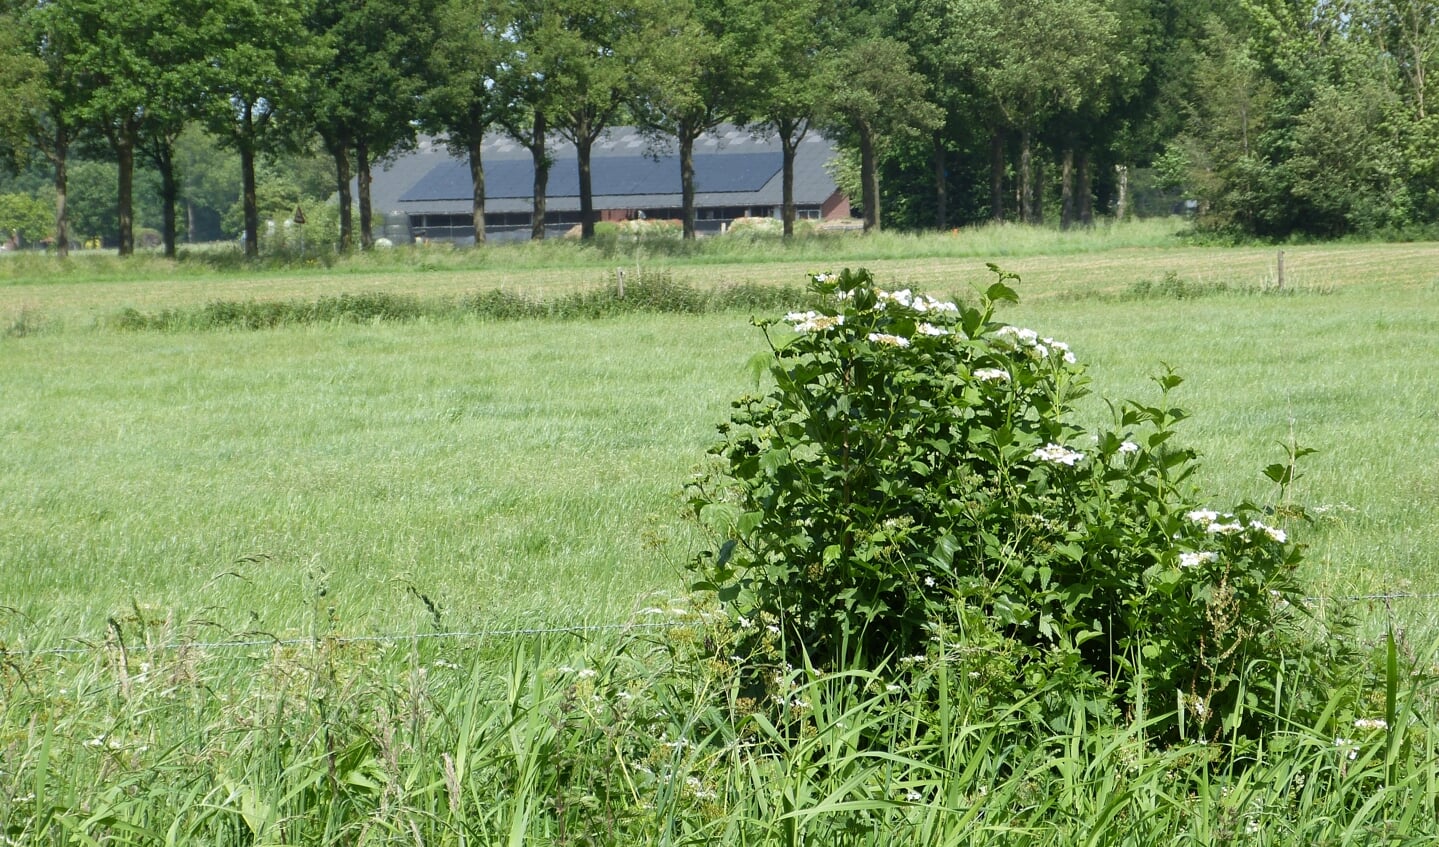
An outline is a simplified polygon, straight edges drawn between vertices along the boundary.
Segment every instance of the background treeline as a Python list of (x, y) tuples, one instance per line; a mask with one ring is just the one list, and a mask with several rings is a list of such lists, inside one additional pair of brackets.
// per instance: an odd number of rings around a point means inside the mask
[[(151, 239), (173, 255), (176, 242), (239, 237), (252, 256), (270, 219), (289, 218), (299, 205), (343, 251), (371, 242), (370, 173), (380, 163), (431, 133), (471, 160), (477, 211), (485, 204), (481, 140), (505, 132), (529, 148), (537, 166), (533, 201), (541, 219), (553, 144), (563, 138), (578, 150), (584, 235), (594, 234), (587, 153), (611, 125), (638, 124), (678, 148), (686, 191), (685, 235), (694, 235), (690, 151), (697, 136), (725, 121), (780, 139), (789, 154), (808, 132), (826, 132), (846, 151), (836, 173), (868, 227), (943, 229), (990, 219), (1083, 226), (1098, 217), (1190, 211), (1203, 227), (1244, 237), (1281, 238), (1422, 233), (1439, 218), (1439, 123), (1425, 99), (1429, 68), (1439, 63), (1439, 0), (633, 0), (5, 0), (0, 15), (0, 145), (11, 168), (0, 181), (0, 229), (16, 244), (104, 241), (126, 254)], [(339, 205), (317, 218), (323, 200), (338, 193)], [(793, 204), (785, 203), (786, 234), (793, 229)], [(476, 240), (484, 241), (483, 215), (476, 215)]]

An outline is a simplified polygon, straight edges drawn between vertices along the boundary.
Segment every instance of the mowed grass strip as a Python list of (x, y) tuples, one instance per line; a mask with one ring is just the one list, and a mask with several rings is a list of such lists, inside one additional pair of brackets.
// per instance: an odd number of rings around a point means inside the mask
[[(985, 262), (994, 261), (1023, 276), (1030, 299), (1085, 297), (1096, 293), (1121, 294), (1133, 287), (1172, 278), (1184, 283), (1246, 289), (1278, 285), (1279, 247), (1187, 246), (1177, 233), (1182, 224), (1174, 221), (1141, 221), (1067, 233), (1007, 225), (982, 227), (941, 234), (883, 233), (874, 237), (832, 236), (793, 242), (707, 239), (694, 246), (638, 243), (605, 250), (571, 243), (499, 244), (479, 250), (455, 250), (441, 246), (380, 251), (338, 259), (331, 265), (243, 269), (221, 273), (195, 259), (177, 264), (146, 256), (127, 264), (107, 256), (82, 254), (62, 265), (45, 256), (16, 256), (0, 260), (0, 334), (22, 319), (51, 330), (86, 328), (128, 307), (146, 313), (199, 307), (216, 301), (315, 299), (378, 292), (451, 302), (494, 289), (544, 299), (615, 284), (617, 269), (630, 275), (659, 270), (679, 284), (705, 288), (746, 284), (795, 286), (812, 272), (864, 266), (883, 283), (914, 286), (935, 292), (957, 292), (986, 278)], [(1285, 287), (1302, 289), (1439, 287), (1439, 243), (1298, 245), (1284, 248)]]
[(657, 317), (606, 321), (284, 329), (257, 333), (81, 334), (14, 340), (0, 348), (5, 401), (0, 411), (0, 466), (7, 483), (0, 497), (0, 604), (21, 611), (0, 624), (13, 638), (25, 617), (75, 634), (99, 632), (107, 616), (132, 604), (216, 622), (226, 631), (306, 632), (331, 614), (345, 632), (425, 628), (435, 623), (411, 588), (439, 604), (446, 628), (622, 619), (645, 591), (680, 585), (678, 563), (661, 540), (684, 532), (677, 493), (730, 399), (745, 386), (742, 365), (757, 341), (741, 317), (704, 321)]
[[(0, 638), (101, 634), (107, 617), (138, 604), (157, 615), (214, 622), (224, 632), (307, 633), (321, 626), (350, 634), (431, 629), (437, 624), (421, 595), (439, 606), (441, 627), (456, 629), (625, 620), (653, 592), (682, 590), (681, 564), (700, 541), (682, 520), (678, 493), (735, 395), (750, 388), (743, 364), (764, 345), (742, 312), (701, 316), (637, 316), (591, 321), (450, 322), (294, 327), (259, 332), (49, 333), (0, 341), (0, 546), (0, 607)], [(1295, 502), (1320, 511), (1320, 523), (1295, 534), (1311, 546), (1310, 576), (1318, 596), (1437, 591), (1439, 385), (1426, 374), (1439, 352), (1439, 287), (1423, 284), (1292, 285), (1287, 293), (1225, 293), (1193, 299), (1127, 299), (1078, 290), (1062, 296), (1027, 277), (1020, 286), (1025, 303), (1000, 317), (1070, 342), (1104, 397), (1155, 399), (1149, 377), (1167, 362), (1188, 379), (1173, 399), (1195, 414), (1180, 434), (1207, 458), (1201, 484), (1217, 507), (1247, 497), (1269, 503), (1274, 493), (1259, 469), (1282, 458), (1284, 441), (1315, 448), (1291, 494)], [(1397, 610), (1423, 623), (1430, 603), (1400, 601)], [(1104, 423), (1109, 413), (1096, 397), (1083, 411), (1090, 423)]]

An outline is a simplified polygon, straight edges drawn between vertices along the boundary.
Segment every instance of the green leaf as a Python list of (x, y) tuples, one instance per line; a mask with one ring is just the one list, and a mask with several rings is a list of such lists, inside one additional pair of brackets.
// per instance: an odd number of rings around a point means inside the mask
[(985, 297), (992, 302), (1005, 301), (1013, 303), (1019, 303), (1019, 296), (1017, 292), (1002, 282), (995, 282), (988, 287), (985, 292)]
[(762, 523), (765, 517), (765, 513), (761, 511), (748, 511), (742, 513), (735, 522), (735, 529), (738, 534), (742, 536), (748, 536)]
[(1282, 485), (1289, 485), (1295, 477), (1293, 465), (1275, 463), (1266, 467), (1263, 472), (1264, 475), (1277, 484)]

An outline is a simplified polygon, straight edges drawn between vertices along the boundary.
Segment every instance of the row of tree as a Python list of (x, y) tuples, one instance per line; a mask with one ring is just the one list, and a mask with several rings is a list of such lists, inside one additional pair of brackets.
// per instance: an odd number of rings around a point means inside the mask
[(164, 249), (173, 254), (180, 183), (176, 147), (197, 126), (239, 158), (245, 252), (258, 252), (257, 162), (318, 147), (333, 161), (341, 250), (371, 241), (370, 172), (375, 163), (414, 144), (418, 132), (434, 133), (469, 160), (475, 188), (475, 238), (484, 241), (482, 140), (502, 131), (525, 145), (534, 157), (534, 237), (542, 237), (546, 186), (555, 136), (572, 143), (578, 154), (583, 235), (594, 234), (589, 152), (609, 126), (627, 122), (674, 139), (681, 155), (685, 236), (694, 236), (693, 144), (722, 121), (746, 124), (779, 139), (784, 155), (784, 232), (793, 232), (793, 155), (807, 132), (824, 131), (851, 155), (845, 178), (868, 226), (943, 227), (988, 218), (1037, 222), (1057, 211), (1062, 226), (1089, 223), (1098, 209), (1122, 217), (1129, 208), (1129, 175), (1142, 166), (1197, 202), (1204, 221), (1260, 235), (1333, 234), (1425, 224), (1439, 218), (1439, 123), (1426, 99), (1427, 71), (1439, 58), (1439, 0), (775, 0), (125, 0), (5, 0), (0, 19), (0, 139), (14, 163), (41, 156), (53, 173), (56, 247), (66, 250), (68, 166), (76, 152), (101, 151), (115, 165), (118, 242), (121, 254), (133, 251), (136, 161), (157, 173)]

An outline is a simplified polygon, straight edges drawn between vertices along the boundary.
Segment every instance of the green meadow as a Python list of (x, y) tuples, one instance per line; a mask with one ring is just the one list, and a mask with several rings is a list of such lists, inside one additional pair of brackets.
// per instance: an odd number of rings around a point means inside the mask
[[(442, 312), (412, 320), (306, 323), (253, 332), (226, 330), (123, 331), (105, 328), (105, 319), (128, 307), (151, 313), (262, 292), (281, 300), (399, 290), (434, 301), (503, 287), (489, 267), (447, 272), (432, 291), (426, 271), (359, 265), (338, 275), (86, 280), (83, 273), (0, 285), (0, 315), (36, 328), (0, 341), (3, 558), (0, 631), (9, 643), (101, 634), (107, 617), (139, 605), (163, 617), (237, 631), (308, 632), (315, 581), (323, 581), (341, 633), (406, 632), (438, 624), (447, 629), (505, 628), (519, 621), (615, 623), (645, 604), (646, 593), (682, 590), (682, 565), (702, 541), (682, 516), (678, 496), (734, 397), (754, 387), (746, 362), (764, 346), (749, 320), (777, 310), (514, 320)], [(1070, 341), (1094, 381), (1093, 423), (1109, 415), (1099, 398), (1150, 398), (1149, 378), (1167, 364), (1186, 378), (1177, 398), (1193, 415), (1181, 432), (1207, 457), (1201, 486), (1223, 500), (1272, 497), (1259, 469), (1281, 457), (1285, 442), (1315, 448), (1292, 495), (1323, 518), (1306, 531), (1316, 597), (1439, 591), (1434, 561), (1439, 525), (1439, 386), (1428, 363), (1439, 360), (1439, 246), (1359, 245), (1288, 249), (1286, 287), (1274, 287), (1272, 249), (1235, 250), (1233, 272), (1224, 274), (1222, 248), (1148, 247), (1004, 258), (1003, 266), (1022, 275), (1021, 304), (1000, 317)], [(851, 254), (844, 263), (873, 265), (891, 283), (960, 297), (988, 274), (980, 258), (865, 261)], [(713, 275), (684, 257), (652, 260), (684, 285), (801, 284), (801, 265), (725, 264)], [(597, 257), (571, 274), (595, 288), (614, 284)], [(539, 284), (531, 297), (558, 296)], [(423, 264), (426, 255), (387, 258)]]
[[(832, 239), (786, 246), (544, 245), (469, 251), (403, 250), (317, 265), (231, 269), (207, 260), (5, 257), (0, 268), (0, 833), (11, 843), (418, 844), (874, 844), (1433, 843), (1439, 745), (1430, 680), (1439, 568), (1439, 244), (1289, 245), (1280, 287), (1277, 248), (1188, 245), (1150, 224), (1074, 236), (1007, 228), (946, 235)], [(685, 516), (680, 494), (735, 397), (756, 387), (748, 362), (766, 348), (750, 318), (782, 314), (781, 305), (543, 310), (543, 304), (614, 288), (623, 267), (635, 296), (653, 278), (680, 292), (803, 285), (806, 272), (866, 265), (886, 284), (963, 298), (991, 260), (1020, 275), (1020, 302), (998, 318), (1067, 341), (1094, 381), (1086, 421), (1108, 421), (1104, 398), (1155, 399), (1152, 376), (1168, 365), (1186, 379), (1173, 398), (1192, 414), (1179, 433), (1205, 460), (1197, 486), (1216, 501), (1280, 505), (1261, 470), (1295, 444), (1312, 449), (1288, 495), (1315, 519), (1294, 525), (1316, 609), (1359, 616), (1356, 650), (1390, 656), (1321, 726), (1295, 726), (1283, 742), (1226, 757), (1202, 746), (1152, 751), (1142, 724), (1106, 725), (1076, 703), (1069, 722), (1040, 739), (1020, 712), (986, 713), (938, 668), (923, 684), (952, 706), (943, 720), (907, 712), (877, 679), (794, 678), (816, 705), (803, 726), (727, 723), (723, 685), (686, 669), (704, 620), (685, 598), (685, 564), (708, 540)], [(295, 303), (381, 293), (414, 306), (399, 319), (376, 314), (285, 320), (259, 331), (207, 324), (206, 304)], [(1405, 722), (1385, 741), (1353, 740), (1356, 702)], [(667, 628), (510, 638), (495, 631), (654, 623), (658, 609)], [(514, 319), (472, 305), (497, 291), (533, 308)], [(193, 645), (227, 641), (253, 646), (207, 650)]]

